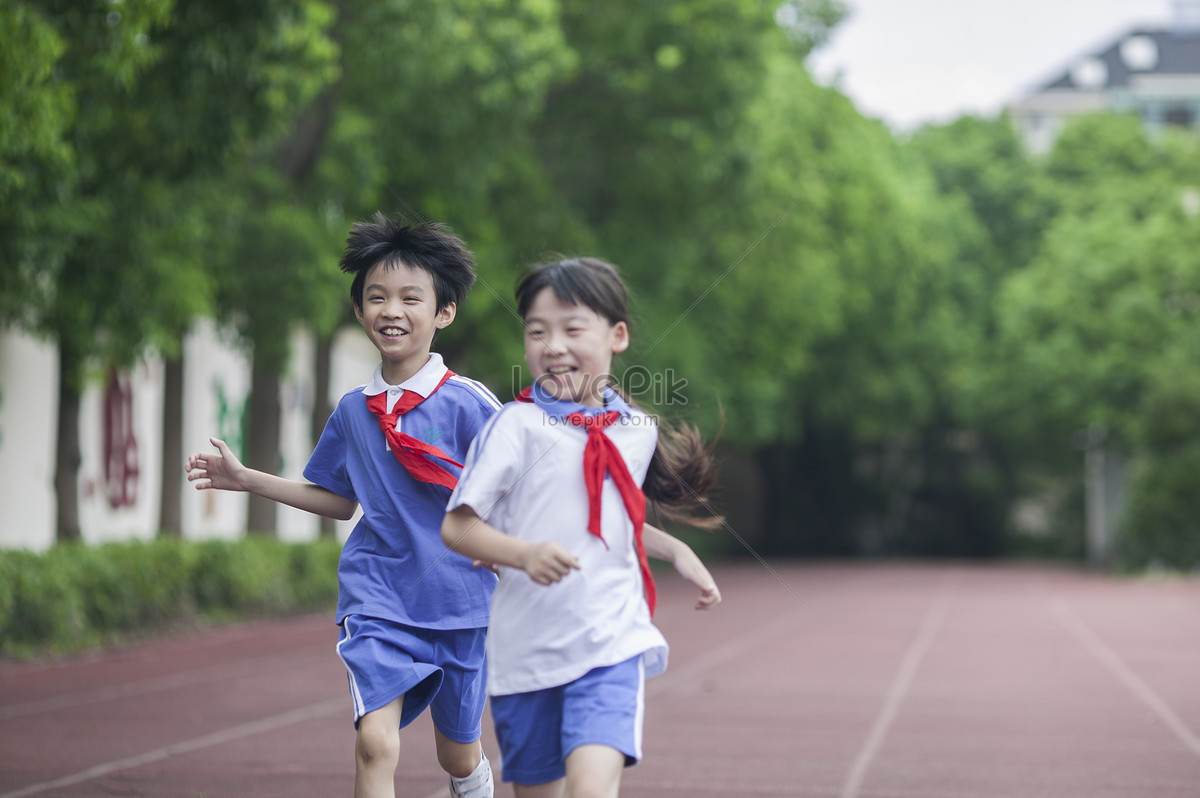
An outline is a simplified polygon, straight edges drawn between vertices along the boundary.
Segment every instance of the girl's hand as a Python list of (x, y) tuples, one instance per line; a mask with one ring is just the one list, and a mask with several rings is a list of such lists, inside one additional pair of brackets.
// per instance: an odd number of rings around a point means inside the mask
[(707, 587), (702, 587), (700, 596), (695, 606), (696, 610), (706, 610), (715, 606), (721, 602), (722, 598), (720, 592), (715, 583)]
[(536, 583), (543, 585), (549, 585), (558, 582), (571, 570), (580, 568), (578, 559), (559, 544), (552, 542), (531, 544), (520, 566)]
[(699, 558), (689, 547), (684, 547), (676, 556), (673, 564), (680, 575), (700, 588), (701, 592), (694, 609), (703, 610), (710, 609), (720, 603), (722, 599), (719, 589), (710, 573)]
[[(219, 450), (217, 454), (201, 452), (193, 453), (188, 459), (186, 469), (189, 481), (194, 481), (196, 490), (217, 489), (240, 491), (246, 490), (247, 470), (222, 439), (211, 438), (210, 442)], [(203, 483), (197, 480), (208, 480)]]

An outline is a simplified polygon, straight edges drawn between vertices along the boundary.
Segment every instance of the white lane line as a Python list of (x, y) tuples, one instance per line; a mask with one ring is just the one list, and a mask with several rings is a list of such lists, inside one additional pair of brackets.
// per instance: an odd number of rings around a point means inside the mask
[(1061, 597), (1056, 597), (1051, 603), (1051, 610), (1056, 619), (1075, 637), (1078, 642), (1139, 700), (1156, 715), (1181, 743), (1195, 755), (1200, 758), (1200, 739), (1176, 713), (1139, 677), (1125, 663), (1067, 604)]
[(23, 798), (50, 790), (72, 786), (119, 771), (142, 766), (154, 762), (314, 719), (347, 709), (345, 697), (339, 697), (296, 709), (274, 716), (236, 726), (189, 740), (155, 749), (133, 756), (100, 764), (83, 771), (54, 780), (28, 786), (19, 790), (0, 794), (0, 798)]
[(900, 667), (871, 730), (848, 773), (840, 794), (842, 798), (856, 798), (859, 794), (865, 777), (885, 739), (920, 667), (933, 641), (938, 634), (948, 613), (952, 591), (948, 587), (939, 594), (926, 612), (917, 634), (901, 661)]
[(298, 663), (295, 654), (283, 654), (244, 660), (231, 664), (187, 671), (131, 682), (24, 702), (0, 707), (0, 721), (50, 712), (77, 708), (87, 705), (197, 685), (225, 678), (276, 670), (280, 667), (294, 666)]

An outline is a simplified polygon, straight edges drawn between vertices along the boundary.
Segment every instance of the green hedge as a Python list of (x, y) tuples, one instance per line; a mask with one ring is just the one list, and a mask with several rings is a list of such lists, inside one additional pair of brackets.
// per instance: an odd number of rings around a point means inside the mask
[(337, 565), (341, 542), (325, 539), (300, 545), (256, 537), (237, 541), (192, 542), (166, 539), (87, 546), (82, 544), (59, 545), (41, 555), (19, 550), (0, 550), (0, 656), (19, 658), (56, 653), (69, 653), (176, 628), (249, 617), (272, 616), (333, 609), (337, 599)]

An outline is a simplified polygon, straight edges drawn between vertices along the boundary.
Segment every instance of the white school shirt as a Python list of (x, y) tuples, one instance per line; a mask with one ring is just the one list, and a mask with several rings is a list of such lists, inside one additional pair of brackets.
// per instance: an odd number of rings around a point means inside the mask
[[(515, 402), (505, 405), (474, 441), (447, 510), (467, 505), (489, 524), (508, 534), (528, 541), (556, 541), (579, 559), (581, 567), (551, 586), (538, 585), (521, 569), (500, 566), (500, 579), (493, 596), (487, 643), (489, 695), (506, 695), (544, 689), (570, 683), (594, 668), (616, 664), (642, 654), (647, 679), (666, 670), (668, 646), (660, 631), (651, 622), (628, 514), (613, 479), (606, 477), (602, 493), (602, 541), (588, 531), (588, 500), (582, 465), (587, 431), (551, 416), (534, 403)], [(630, 408), (617, 398), (627, 414), (605, 430), (620, 451), (635, 482), (642, 485), (656, 444), (658, 430), (652, 417)]]

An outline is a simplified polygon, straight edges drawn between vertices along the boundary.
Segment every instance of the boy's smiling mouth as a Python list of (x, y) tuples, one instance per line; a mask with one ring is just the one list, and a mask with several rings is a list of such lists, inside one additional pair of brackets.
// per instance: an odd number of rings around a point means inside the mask
[(406, 331), (398, 327), (388, 326), (390, 327), (385, 327), (380, 330), (381, 335), (388, 337), (399, 337), (408, 333)]

